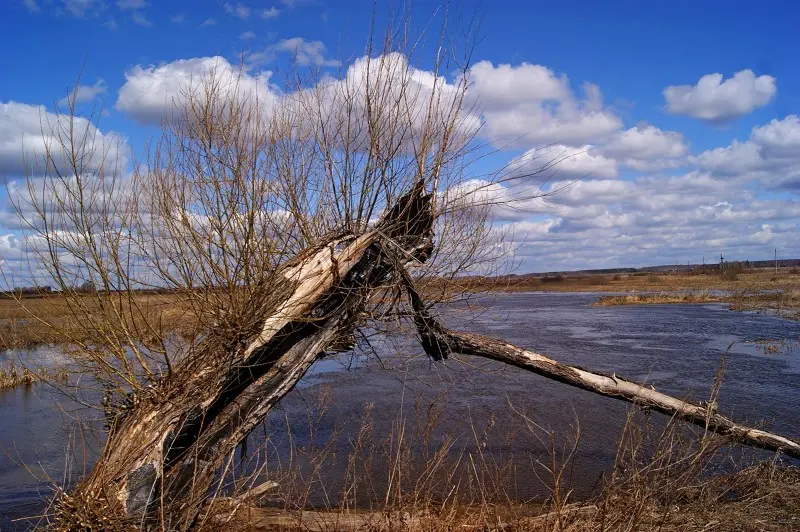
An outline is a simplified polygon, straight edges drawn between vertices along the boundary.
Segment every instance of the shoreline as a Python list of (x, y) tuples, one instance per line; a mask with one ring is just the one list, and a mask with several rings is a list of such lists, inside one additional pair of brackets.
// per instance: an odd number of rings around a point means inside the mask
[(653, 293), (635, 293), (602, 297), (593, 303), (594, 306), (660, 305), (667, 304), (690, 304), (723, 303), (729, 305), (730, 310), (741, 311), (772, 312), (779, 317), (794, 320), (800, 320), (800, 291), (788, 291), (761, 293), (737, 293), (725, 295), (706, 292), (694, 292), (676, 291)]

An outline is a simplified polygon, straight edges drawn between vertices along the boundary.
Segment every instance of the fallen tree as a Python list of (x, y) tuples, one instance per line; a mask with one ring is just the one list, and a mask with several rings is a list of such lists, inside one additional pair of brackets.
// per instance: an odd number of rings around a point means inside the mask
[(147, 523), (160, 523), (167, 528), (191, 526), (210, 494), (214, 476), (228, 456), (264, 418), (271, 408), (292, 389), (312, 364), (340, 337), (351, 333), (372, 292), (399, 274), (411, 298), (421, 342), (426, 352), (436, 360), (455, 354), (483, 357), (502, 362), (569, 385), (673, 415), (741, 443), (800, 457), (800, 444), (775, 434), (738, 424), (716, 412), (714, 405), (692, 404), (614, 375), (604, 375), (560, 363), (544, 356), (492, 338), (446, 329), (428, 313), (405, 268), (408, 263), (425, 261), (433, 244), (429, 196), (418, 186), (399, 201), (373, 229), (361, 235), (334, 238), (317, 250), (310, 250), (282, 269), (287, 288), (285, 299), (264, 322), (260, 333), (232, 354), (233, 359), (220, 367), (217, 360), (197, 356), (176, 367), (162, 390), (155, 388), (124, 416), (112, 430), (103, 456), (89, 477), (62, 502), (62, 522), (75, 518), (81, 523), (101, 522), (111, 516)]
[(627, 402), (668, 415), (673, 416), (704, 428), (708, 431), (721, 435), (737, 443), (783, 453), (800, 459), (800, 442), (760, 429), (739, 424), (717, 411), (718, 405), (713, 401), (706, 404), (695, 404), (657, 391), (651, 386), (630, 381), (616, 375), (607, 375), (560, 363), (543, 355), (513, 345), (503, 341), (471, 333), (443, 330), (440, 340), (451, 353), (482, 357), (505, 363), (568, 385)]

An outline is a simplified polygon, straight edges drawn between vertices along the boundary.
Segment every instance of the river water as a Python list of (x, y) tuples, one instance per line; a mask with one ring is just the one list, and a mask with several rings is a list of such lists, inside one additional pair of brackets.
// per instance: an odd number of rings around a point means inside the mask
[[(250, 437), (251, 458), (266, 434), (276, 434), (292, 424), (292, 444), (300, 449), (336, 434), (331, 454), (346, 454), (354, 435), (363, 424), (365, 405), (372, 404), (373, 433), (387, 434), (397, 427), (398, 412), (409, 418), (436, 405), (438, 440), (446, 433), (461, 437), (454, 449), (469, 454), (480, 449), (497, 459), (523, 464), (547, 457), (545, 431), (554, 430), (564, 442), (580, 428), (580, 439), (573, 469), (573, 486), (578, 496), (587, 495), (611, 465), (628, 405), (489, 361), (465, 360), (433, 364), (423, 356), (410, 338), (387, 344), (372, 340), (371, 356), (343, 356), (318, 362), (303, 382), (282, 401), (281, 409)], [(719, 396), (720, 410), (740, 422), (765, 422), (769, 430), (800, 439), (800, 323), (774, 316), (730, 311), (722, 304), (592, 307), (599, 294), (519, 293), (484, 298), (473, 312), (448, 315), (448, 325), (500, 338), (565, 362), (650, 383), (663, 392), (697, 400), (707, 399), (723, 354), (727, 352), (723, 385)], [(78, 418), (97, 426), (97, 413), (82, 409), (53, 390), (34, 385), (0, 392), (0, 532), (30, 525), (12, 520), (40, 512), (53, 484), (77, 479), (90, 464), (103, 436), (79, 428)], [(515, 481), (513, 496), (524, 498), (547, 496), (541, 480), (523, 472)], [(275, 437), (267, 454), (286, 455), (285, 442)], [(335, 479), (342, 460), (331, 464), (327, 475)], [(26, 354), (32, 358), (52, 355), (41, 349)], [(512, 442), (502, 435), (525, 428)], [(314, 431), (308, 428), (309, 411), (314, 413)], [(524, 423), (521, 413), (537, 428)]]

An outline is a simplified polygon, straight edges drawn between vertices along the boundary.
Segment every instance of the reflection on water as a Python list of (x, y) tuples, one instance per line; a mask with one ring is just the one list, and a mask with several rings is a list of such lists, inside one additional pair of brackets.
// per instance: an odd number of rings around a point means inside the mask
[[(774, 431), (800, 439), (800, 380), (800, 323), (771, 316), (728, 311), (724, 305), (665, 305), (592, 307), (596, 294), (509, 294), (494, 296), (492, 306), (468, 319), (457, 313), (446, 318), (451, 326), (499, 337), (568, 363), (652, 383), (660, 390), (683, 397), (706, 399), (723, 354), (727, 349), (725, 379), (720, 398), (720, 410), (743, 422), (766, 420)], [(511, 403), (544, 427), (567, 433), (577, 417), (581, 426), (581, 442), (576, 463), (576, 486), (585, 493), (611, 463), (627, 405), (488, 361), (431, 363), (423, 357), (412, 338), (389, 343), (372, 342), (381, 360), (345, 357), (322, 360), (282, 403), (283, 411), (265, 424), (268, 432), (285, 430), (283, 414), (302, 425), (310, 403), (323, 392), (331, 394), (331, 406), (321, 419), (322, 435), (333, 433), (333, 426), (342, 426), (345, 435), (357, 429), (366, 403), (374, 403), (375, 433), (388, 433), (402, 404), (438, 402), (442, 407), (441, 430), (463, 426), (464, 419), (483, 423), (494, 415), (495, 433), (520, 424), (520, 417), (507, 414)], [(36, 386), (0, 392), (0, 445), (14, 460), (0, 454), (0, 530), (7, 530), (10, 518), (40, 512), (42, 497), (48, 493), (49, 482), (36, 480), (13, 461), (23, 462), (63, 483), (66, 463), (70, 465), (67, 479), (79, 476), (84, 467), (81, 438), (89, 438), (75, 429), (74, 415), (95, 418), (95, 412), (75, 412), (75, 405), (46, 388)], [(534, 438), (501, 443), (491, 450), (501, 457), (530, 461), (530, 456), (542, 456), (543, 448)], [(541, 495), (541, 487), (532, 479), (522, 479), (516, 493), (523, 497)], [(779, 352), (771, 352), (755, 341), (785, 339)], [(347, 453), (349, 439), (343, 436), (337, 450)], [(252, 450), (263, 436), (261, 431), (251, 436)], [(304, 444), (302, 427), (297, 429), (295, 444)], [(69, 441), (82, 452), (67, 453)], [(468, 437), (462, 445), (469, 451)], [(94, 450), (99, 443), (89, 440)], [(89, 449), (86, 460), (95, 454)]]

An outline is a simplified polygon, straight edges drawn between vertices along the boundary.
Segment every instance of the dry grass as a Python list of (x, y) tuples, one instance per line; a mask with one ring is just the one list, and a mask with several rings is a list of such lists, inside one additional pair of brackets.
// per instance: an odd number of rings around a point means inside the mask
[[(78, 322), (69, 306), (69, 302), (59, 295), (25, 298), (18, 300), (11, 298), (0, 298), (0, 350), (18, 348), (28, 348), (40, 345), (58, 345), (79, 342), (89, 342), (93, 337), (95, 331)], [(161, 324), (166, 330), (183, 335), (191, 335), (195, 324), (192, 313), (185, 308), (175, 296), (167, 294), (148, 294), (138, 296), (137, 303), (146, 311), (148, 321)], [(87, 305), (96, 303), (93, 299), (86, 297)], [(103, 311), (97, 309), (98, 314)]]
[(0, 389), (10, 389), (22, 385), (30, 385), (39, 380), (38, 376), (31, 372), (26, 368), (21, 368), (12, 361), (7, 361), (0, 364)]
[(743, 311), (754, 311), (775, 312), (784, 317), (792, 319), (800, 319), (800, 290), (783, 290), (779, 291), (763, 293), (745, 291), (727, 295), (716, 295), (706, 292), (693, 293), (667, 292), (619, 295), (602, 297), (593, 304), (599, 306), (695, 303), (693, 304), (720, 302), (729, 304), (732, 310)]
[(31, 385), (36, 382), (45, 381), (55, 382), (56, 381), (66, 381), (68, 377), (68, 371), (64, 368), (53, 368), (39, 367), (32, 370), (9, 360), (0, 364), (0, 389), (9, 389), (24, 385)]
[(615, 296), (608, 296), (601, 298), (594, 303), (595, 306), (637, 305), (644, 304), (668, 304), (691, 303), (697, 303), (720, 302), (725, 300), (725, 297), (713, 295), (705, 292), (699, 293), (668, 293), (648, 294), (634, 294)]
[(778, 290), (800, 290), (800, 268), (780, 270), (777, 275), (773, 270), (766, 269), (737, 271), (734, 275), (721, 275), (717, 272), (704, 274), (691, 272), (613, 274), (569, 274), (541, 277), (516, 276), (490, 280), (470, 279), (467, 283), (477, 287), (485, 285), (494, 290), (510, 292), (540, 291), (555, 292), (609, 292), (680, 291), (727, 291), (732, 292)]
[[(447, 514), (437, 510), (413, 512), (398, 510), (300, 510), (293, 512), (248, 506), (239, 508), (235, 515), (224, 520), (229, 530), (401, 531), (501, 530), (543, 532), (592, 531), (641, 531), (658, 530), (678, 532), (689, 530), (711, 530), (727, 532), (797, 531), (800, 526), (800, 470), (761, 464), (735, 473), (711, 478), (682, 490), (679, 497), (667, 497), (673, 504), (666, 506), (664, 494), (645, 490), (638, 493), (639, 499), (621, 487), (609, 487), (597, 504), (591, 502), (567, 505), (557, 511), (546, 511), (542, 505), (508, 507), (496, 506), (489, 511), (479, 506), (452, 508)], [(215, 520), (209, 523), (211, 530), (222, 524)]]
[[(508, 277), (482, 281), (474, 279), (464, 281), (460, 289), (481, 291), (486, 289), (503, 292), (547, 291), (556, 292), (632, 292), (623, 296), (609, 296), (598, 301), (598, 305), (613, 305), (726, 302), (735, 310), (778, 310), (789, 317), (800, 318), (800, 269), (782, 271), (776, 276), (773, 271), (755, 270), (739, 272), (734, 276), (688, 274), (684, 272), (664, 274), (562, 275), (543, 278), (527, 278)], [(65, 336), (80, 341), (91, 331), (71, 321), (73, 315), (64, 299), (58, 296), (46, 296), (18, 301), (0, 298), (0, 349), (22, 348), (45, 344), (63, 344)], [(138, 301), (148, 312), (151, 321), (161, 323), (166, 330), (188, 337), (194, 330), (196, 322), (191, 312), (186, 309), (175, 296), (164, 294), (138, 296)], [(729, 291), (731, 296), (714, 296), (710, 291)]]
[[(322, 434), (301, 446), (293, 444), (288, 463), (263, 456), (262, 479), (239, 480), (239, 487), (269, 479), (276, 481), (276, 487), (260, 500), (223, 499), (211, 506), (203, 529), (216, 530), (223, 526), (231, 530), (404, 531), (500, 530), (521, 531), (748, 530), (784, 531), (800, 528), (800, 470), (769, 461), (722, 475), (712, 473), (715, 466), (732, 458), (725, 440), (672, 419), (663, 424), (636, 410), (631, 410), (619, 439), (616, 462), (596, 495), (584, 500), (575, 500), (571, 486), (574, 463), (580, 444), (580, 426), (576, 423), (568, 433), (560, 437), (532, 422), (524, 413), (511, 406), (519, 420), (517, 433), (498, 433), (491, 422), (479, 425), (466, 420), (459, 440), (454, 433), (438, 433), (439, 407), (421, 411), (417, 404), (412, 415), (399, 413), (389, 434), (375, 434), (368, 406), (358, 432), (347, 439), (350, 448), (343, 455), (336, 442), (342, 435), (339, 431), (327, 432), (317, 425), (326, 406), (310, 408), (308, 434)], [(550, 495), (536, 500), (519, 500), (513, 487), (526, 466)], [(531, 449), (530, 460), (500, 461), (490, 450), (525, 437)], [(325, 473), (332, 469), (343, 473), (332, 479)], [(265, 450), (276, 442), (266, 442)]]
[(731, 297), (729, 301), (733, 310), (750, 310), (775, 311), (786, 317), (800, 320), (800, 289), (794, 289), (768, 293), (750, 294), (742, 294), (738, 297)]

